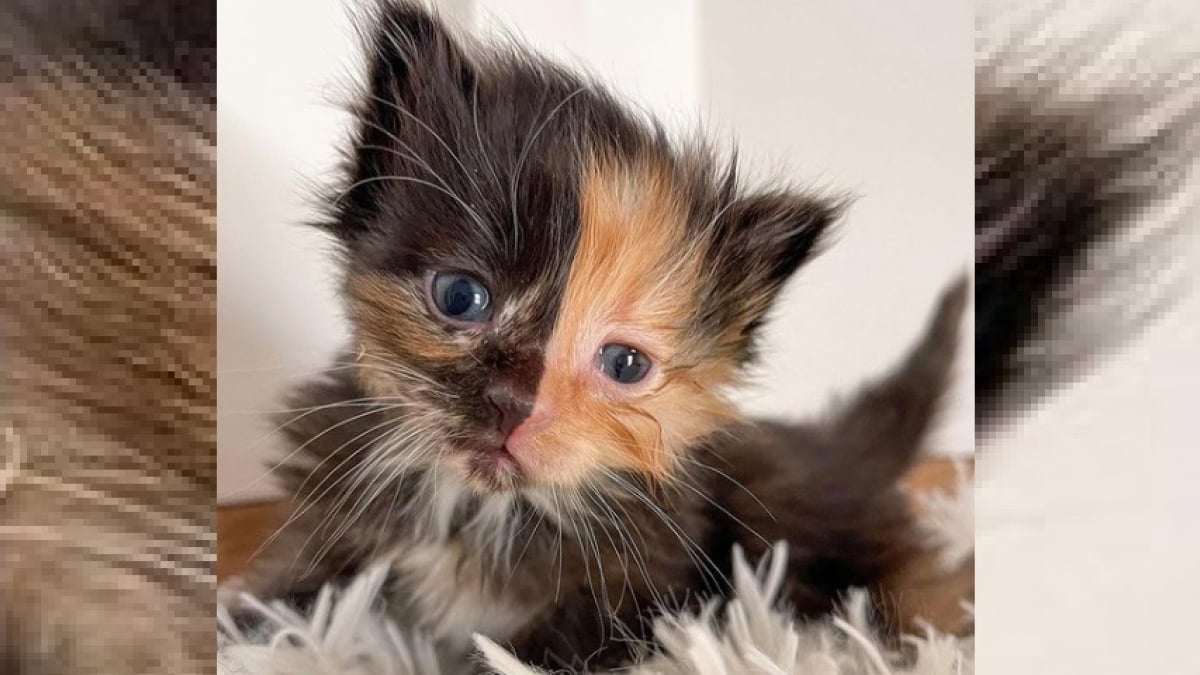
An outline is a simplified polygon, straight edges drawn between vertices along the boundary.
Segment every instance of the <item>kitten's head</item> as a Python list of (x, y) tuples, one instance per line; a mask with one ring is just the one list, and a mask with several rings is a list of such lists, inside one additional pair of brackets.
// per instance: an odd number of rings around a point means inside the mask
[(703, 147), (673, 147), (659, 128), (628, 112), (594, 83), (514, 49), (485, 51), (456, 41), (430, 14), (403, 3), (387, 3), (375, 19), (369, 74), (346, 176), (327, 223), (346, 253), (346, 299), (357, 345), (360, 383), (369, 395), (394, 406), (403, 423), (381, 429), (377, 452), (394, 453), (394, 464), (444, 466), (480, 490), (575, 486), (630, 472), (653, 479), (669, 479), (689, 446), (731, 421), (737, 413), (725, 396), (752, 355), (755, 334), (785, 280), (811, 256), (838, 207), (810, 196), (783, 191), (747, 193), (738, 186), (731, 164), (719, 164)]

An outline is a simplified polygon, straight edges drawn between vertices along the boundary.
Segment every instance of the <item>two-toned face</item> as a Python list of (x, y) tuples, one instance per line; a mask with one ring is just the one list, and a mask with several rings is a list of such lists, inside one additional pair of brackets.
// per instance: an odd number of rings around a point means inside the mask
[(689, 447), (736, 417), (725, 395), (750, 357), (753, 335), (783, 282), (811, 253), (818, 237), (834, 217), (834, 207), (789, 192), (743, 194), (730, 167), (719, 168), (707, 151), (675, 147), (593, 86), (533, 58), (508, 54), (468, 57), (434, 20), (416, 10), (392, 7), (383, 18), (345, 188), (336, 196), (328, 228), (338, 235), (346, 252), (346, 295), (358, 349), (360, 383), (370, 396), (395, 407), (398, 425), (376, 445), (389, 467), (437, 465), (480, 490), (579, 486), (627, 473), (668, 481)]

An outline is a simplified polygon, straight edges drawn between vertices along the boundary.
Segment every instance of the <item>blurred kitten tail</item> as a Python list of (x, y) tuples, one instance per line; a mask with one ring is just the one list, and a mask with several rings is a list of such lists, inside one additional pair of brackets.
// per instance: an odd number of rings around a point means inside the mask
[[(800, 431), (811, 440), (803, 445), (812, 448), (804, 475), (785, 488), (795, 493), (796, 513), (820, 514), (819, 526), (801, 522), (788, 524), (795, 579), (832, 579), (834, 588), (869, 587), (888, 625), (902, 630), (915, 630), (914, 617), (934, 618), (943, 629), (961, 629), (960, 612), (954, 611), (933, 617), (925, 613), (934, 598), (924, 591), (927, 579), (954, 574), (956, 593), (969, 594), (974, 565), (959, 561), (950, 570), (941, 566), (911, 511), (911, 500), (902, 489), (903, 480), (927, 446), (928, 435), (936, 423), (954, 369), (970, 291), (969, 279), (963, 276), (945, 290), (917, 342), (890, 372), (860, 388), (820, 425)], [(810, 598), (798, 587), (790, 597), (796, 607), (804, 607)], [(957, 611), (958, 595), (950, 605)]]
[(839, 407), (837, 412), (821, 429), (828, 438), (836, 439), (838, 464), (855, 475), (848, 483), (864, 494), (891, 489), (910, 467), (924, 447), (926, 438), (937, 418), (958, 352), (959, 339), (970, 289), (969, 279), (965, 276), (956, 280), (943, 292), (923, 334), (901, 363), (883, 377), (866, 385)]
[(1094, 61), (1112, 54), (1113, 37), (1097, 31), (1064, 44), (1024, 38), (982, 21), (976, 70), (976, 436), (1018, 415), (1076, 377), (1098, 357), (1119, 348), (1170, 306), (1180, 290), (1172, 254), (1186, 231), (1179, 214), (1197, 203), (1187, 184), (1200, 151), (1200, 71), (1196, 55), (1170, 65), (1176, 72), (1160, 70), (1138, 50), (1119, 56), (1128, 68), (1098, 67)]

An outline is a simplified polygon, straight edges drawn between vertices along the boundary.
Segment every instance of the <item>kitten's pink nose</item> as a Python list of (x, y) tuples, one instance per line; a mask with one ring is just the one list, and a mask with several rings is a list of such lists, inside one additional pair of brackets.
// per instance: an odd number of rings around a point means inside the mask
[(507, 439), (531, 414), (534, 404), (534, 395), (520, 387), (504, 381), (500, 381), (489, 386), (485, 394), (485, 398), (494, 409), (496, 417), (496, 428), (502, 438)]
[(513, 456), (524, 456), (530, 448), (530, 439), (550, 424), (551, 418), (546, 411), (538, 407), (508, 434), (504, 445), (506, 450)]

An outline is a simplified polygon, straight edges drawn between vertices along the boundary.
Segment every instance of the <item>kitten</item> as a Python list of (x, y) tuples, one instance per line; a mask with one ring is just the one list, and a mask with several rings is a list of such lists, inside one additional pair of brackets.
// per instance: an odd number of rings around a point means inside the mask
[(0, 316), (0, 672), (9, 675), (172, 673), (182, 675), (211, 673), (213, 668), (215, 431), (215, 3), (208, 2), (21, 0), (0, 6)]
[(760, 328), (786, 280), (817, 252), (842, 210), (841, 201), (788, 189), (748, 190), (739, 182), (734, 162), (721, 163), (701, 143), (673, 144), (659, 125), (630, 113), (597, 84), (516, 48), (491, 50), (454, 39), (437, 18), (406, 2), (388, 2), (372, 17), (369, 72), (342, 184), (321, 224), (337, 241), (344, 263), (343, 290), (355, 343), (324, 377), (296, 391), (291, 404), (305, 411), (282, 421), (294, 450), (279, 467), (296, 505), (248, 583), (265, 595), (299, 594), (386, 555), (394, 560), (387, 596), (391, 615), (434, 636), (448, 658), (462, 657), (475, 630), (507, 645), (525, 660), (552, 666), (614, 666), (630, 659), (629, 640), (643, 639), (654, 612), (725, 591), (734, 543), (758, 557), (777, 539), (790, 543), (790, 601), (799, 617), (827, 613), (845, 590), (860, 585), (882, 592), (915, 554), (914, 531), (897, 483), (921, 447), (945, 389), (966, 297), (965, 282), (946, 292), (917, 348), (893, 372), (864, 388), (819, 423), (794, 425), (744, 420), (728, 398), (753, 360)]

